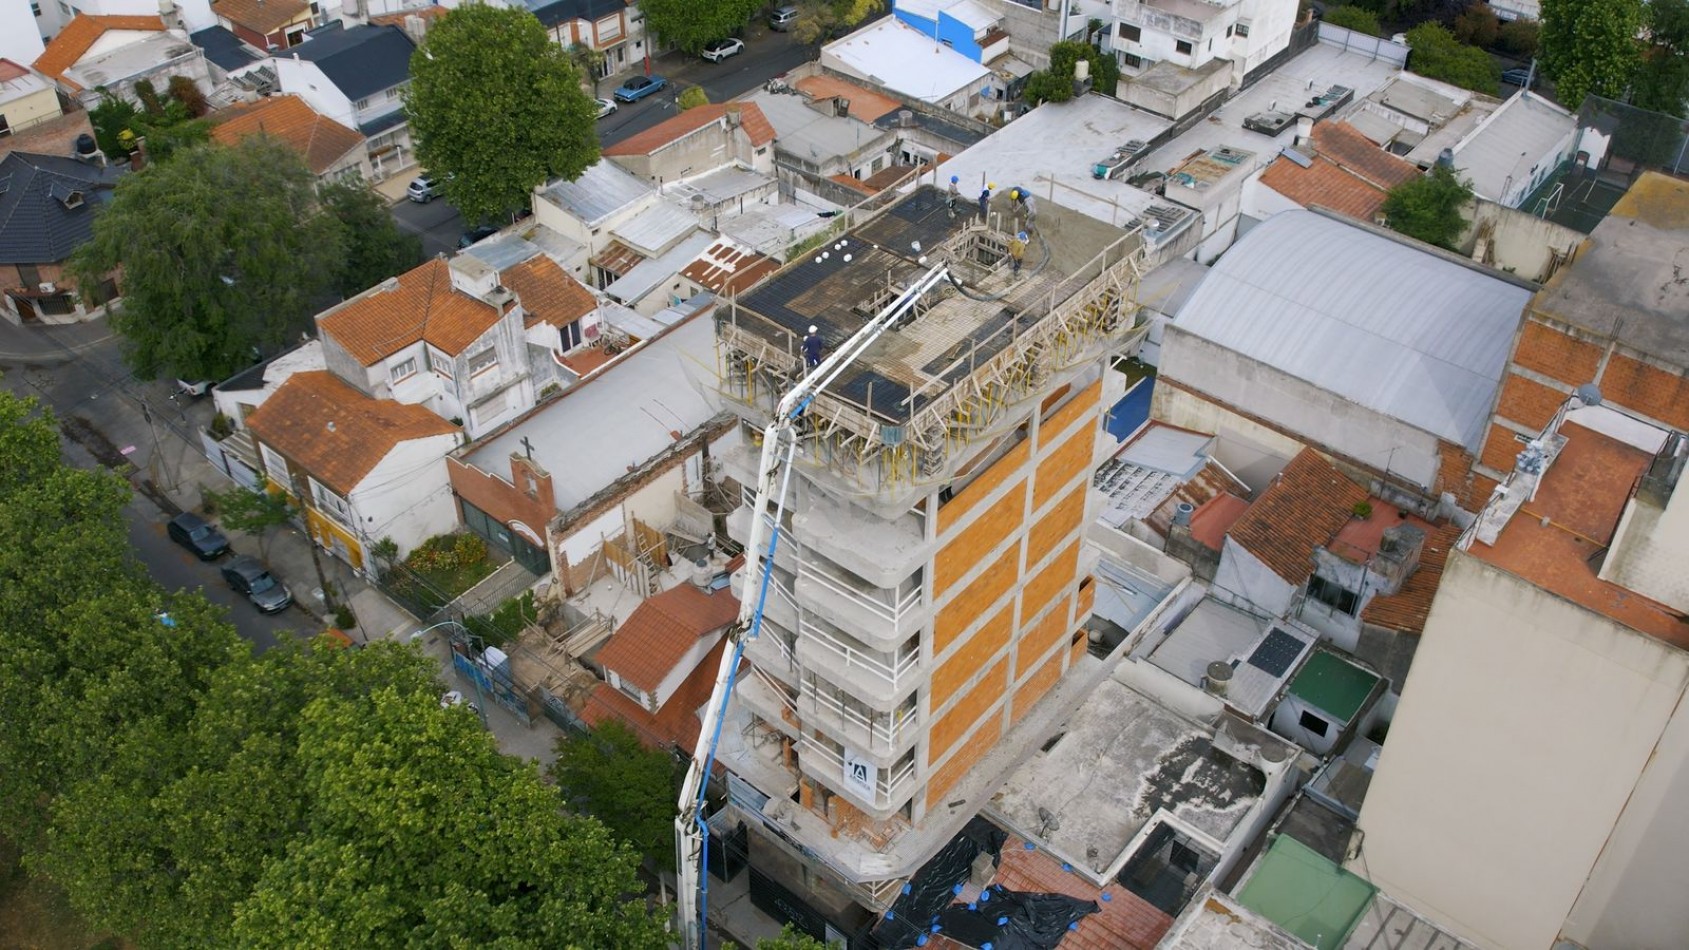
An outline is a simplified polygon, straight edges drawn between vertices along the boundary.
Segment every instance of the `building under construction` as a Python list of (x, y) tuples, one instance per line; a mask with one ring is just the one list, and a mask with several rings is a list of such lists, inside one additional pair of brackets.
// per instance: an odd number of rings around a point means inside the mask
[(729, 533), (743, 543), (751, 522), (759, 435), (778, 401), (804, 372), (802, 338), (816, 326), (830, 352), (939, 264), (950, 276), (921, 294), (903, 318), (805, 407), (760, 636), (749, 642), (722, 734), (719, 762), (729, 770), (730, 803), (710, 824), (732, 847), (748, 839), (753, 891), (789, 912), (799, 902), (837, 932), (852, 932), (887, 907), (906, 879), (984, 805), (1004, 778), (1082, 699), (1073, 674), (1083, 663), (1095, 589), (1083, 538), (1094, 513), (1089, 485), (1101, 451), (1106, 397), (1120, 389), (1108, 364), (1143, 340), (1134, 293), (1144, 262), (1142, 237), (1043, 201), (1018, 275), (1008, 256), (1011, 232), (1022, 226), (1004, 200), (985, 221), (971, 201), (950, 208), (942, 192), (924, 187), (790, 262), (757, 288), (717, 307), (718, 388), (722, 406), (743, 416), (744, 446), (723, 458), (724, 472), (745, 486), (744, 503), (728, 518)]

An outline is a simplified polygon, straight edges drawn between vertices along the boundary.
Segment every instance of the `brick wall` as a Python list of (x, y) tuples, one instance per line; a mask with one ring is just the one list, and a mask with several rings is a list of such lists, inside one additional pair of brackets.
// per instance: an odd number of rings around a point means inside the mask
[(1689, 429), (1689, 383), (1682, 371), (1670, 372), (1620, 352), (1612, 356), (1600, 381), (1604, 400), (1632, 409), (1681, 430)]
[(938, 529), (941, 535), (961, 519), (976, 505), (989, 496), (1008, 479), (1019, 474), (1028, 457), (1031, 447), (1030, 442), (1022, 440), (983, 472), (939, 510)]
[(990, 620), (971, 635), (964, 645), (934, 671), (929, 692), (929, 709), (934, 710), (942, 709), (959, 687), (967, 682), (995, 655), (1009, 642), (1015, 608), (1012, 602), (1002, 607)]
[(1011, 713), (1012, 721), (1018, 722), (1059, 679), (1064, 667), (1064, 656), (1060, 653), (1056, 653), (1048, 658), (1037, 670), (1027, 677), (1015, 691)]
[(942, 597), (952, 584), (974, 568), (983, 552), (992, 551), (1021, 526), (1025, 506), (1024, 481), (1015, 485), (989, 506), (981, 515), (955, 535), (938, 553), (935, 559), (932, 589), (935, 598)]
[(948, 794), (956, 784), (1001, 738), (1003, 728), (1000, 717), (990, 717), (983, 722), (964, 746), (933, 774), (927, 785), (926, 808), (930, 810), (943, 804)]
[(938, 718), (929, 732), (929, 759), (938, 760), (994, 706), (1001, 701), (1008, 688), (1008, 658), (1004, 657), (991, 667), (950, 710)]
[(447, 470), (452, 489), (455, 494), (505, 524), (519, 520), (540, 533), (555, 514), (555, 500), (551, 477), (530, 460), (519, 456), (509, 458), (510, 475), (508, 479), (482, 470), (453, 457), (447, 458)]
[(1053, 605), (1050, 611), (1037, 621), (1023, 635), (1017, 647), (1016, 658), (1016, 676), (1023, 677), (1067, 633), (1069, 600), (1065, 597)]
[(1603, 350), (1601, 345), (1580, 339), (1565, 330), (1547, 325), (1534, 319), (1528, 319), (1523, 326), (1516, 343), (1513, 362), (1523, 367), (1564, 382), (1569, 386), (1574, 387), (1595, 378)]

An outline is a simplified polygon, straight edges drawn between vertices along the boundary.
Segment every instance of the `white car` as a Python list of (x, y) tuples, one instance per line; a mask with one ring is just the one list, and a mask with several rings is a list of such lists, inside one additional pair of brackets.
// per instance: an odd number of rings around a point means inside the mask
[(734, 38), (728, 38), (709, 43), (702, 51), (702, 58), (712, 62), (719, 62), (724, 59), (742, 52), (746, 46), (741, 39)]
[(594, 100), (597, 106), (597, 111), (596, 118), (602, 119), (618, 111), (618, 106), (613, 100), (605, 98), (598, 98)]

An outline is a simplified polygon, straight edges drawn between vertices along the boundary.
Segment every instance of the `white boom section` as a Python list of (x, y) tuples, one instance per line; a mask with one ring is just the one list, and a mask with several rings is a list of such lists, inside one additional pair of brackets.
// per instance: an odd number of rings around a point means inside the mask
[[(700, 736), (680, 793), (675, 824), (677, 852), (677, 912), (684, 950), (702, 950), (707, 912), (707, 878), (703, 869), (707, 835), (704, 796), (745, 641), (759, 635), (779, 535), (769, 529), (782, 521), (791, 471), (790, 461), (796, 445), (794, 427), (815, 394), (823, 391), (922, 295), (949, 276), (947, 266), (938, 263), (802, 379), (781, 399), (773, 419), (764, 430), (753, 513), (744, 554), (746, 567), (755, 572), (756, 588), (746, 585), (739, 617), (727, 633), (731, 649), (724, 650), (701, 726)], [(767, 512), (771, 499), (776, 505), (772, 515)]]

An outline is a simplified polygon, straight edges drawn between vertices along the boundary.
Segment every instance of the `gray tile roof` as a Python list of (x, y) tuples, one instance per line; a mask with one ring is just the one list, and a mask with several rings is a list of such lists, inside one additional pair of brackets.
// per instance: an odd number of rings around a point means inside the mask
[(315, 33), (304, 43), (281, 54), (315, 63), (328, 79), (354, 102), (408, 81), (410, 58), (415, 48), (409, 37), (399, 27), (360, 25), (353, 28)]
[(624, 0), (527, 0), (526, 6), (542, 24), (548, 27), (576, 19), (594, 21), (611, 15), (625, 8)]
[(261, 54), (245, 44), (230, 30), (221, 26), (212, 26), (190, 34), (190, 40), (201, 49), (208, 60), (227, 71), (231, 71), (243, 68), (262, 58)]
[(93, 219), (120, 175), (114, 168), (103, 169), (66, 157), (13, 152), (0, 161), (0, 262), (40, 264), (63, 261), (91, 237)]

